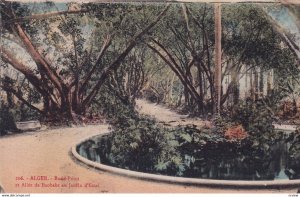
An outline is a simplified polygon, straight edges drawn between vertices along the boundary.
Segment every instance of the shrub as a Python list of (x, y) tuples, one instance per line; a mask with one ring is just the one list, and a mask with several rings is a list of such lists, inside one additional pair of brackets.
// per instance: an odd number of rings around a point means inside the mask
[[(97, 140), (98, 149), (97, 150), (100, 155), (102, 163), (132, 170), (162, 174), (166, 175), (192, 177), (208, 177), (211, 172), (210, 167), (215, 165), (215, 170), (221, 173), (228, 170), (228, 164), (232, 170), (241, 172), (249, 179), (253, 179), (254, 176), (259, 179), (273, 179), (272, 175), (267, 173), (272, 157), (277, 153), (270, 149), (275, 143), (283, 139), (284, 136), (279, 133), (274, 132), (274, 128), (272, 124), (274, 117), (267, 101), (261, 100), (254, 102), (247, 100), (235, 106), (230, 115), (218, 117), (214, 120), (214, 127), (211, 129), (198, 128), (194, 125), (179, 126), (175, 128), (166, 128), (156, 123), (156, 121), (146, 116), (139, 116), (134, 110), (121, 106), (110, 106), (110, 110), (121, 110), (111, 118), (112, 127), (113, 131), (107, 136)], [(236, 141), (229, 141), (224, 137), (225, 129), (230, 127), (238, 125), (248, 132), (247, 138)], [(232, 175), (230, 178), (237, 178)]]
[[(297, 178), (298, 179), (300, 178), (299, 173), (300, 175), (300, 128), (297, 128), (296, 132), (290, 134), (286, 141), (290, 142), (289, 143), (289, 147), (288, 152), (289, 152), (288, 159), (289, 164), (291, 169), (294, 169), (289, 171), (292, 174), (293, 178)], [(294, 176), (297, 174), (298, 174), (298, 176)]]
[(6, 131), (17, 131), (17, 129), (15, 123), (14, 114), (14, 110), (10, 109), (9, 108), (9, 107), (2, 102), (0, 104), (0, 135), (4, 135), (8, 132)]
[(255, 136), (262, 135), (265, 133), (269, 133), (273, 131), (275, 127), (271, 124), (273, 123), (275, 119), (275, 115), (273, 114), (273, 110), (271, 109), (272, 105), (273, 104), (269, 105), (264, 99), (256, 100), (258, 101), (253, 101), (249, 99), (244, 100), (246, 101), (241, 101), (238, 105), (234, 106), (230, 115), (231, 122), (236, 122), (234, 123), (240, 124), (245, 128), (248, 133)]

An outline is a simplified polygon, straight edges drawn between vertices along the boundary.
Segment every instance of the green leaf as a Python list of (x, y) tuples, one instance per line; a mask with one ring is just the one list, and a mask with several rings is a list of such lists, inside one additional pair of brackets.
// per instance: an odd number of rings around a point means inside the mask
[(188, 134), (180, 134), (180, 137), (185, 140), (185, 141), (190, 142), (192, 141), (192, 137)]
[(270, 148), (268, 144), (265, 144), (263, 145), (264, 149), (268, 151)]
[(171, 140), (170, 142), (169, 140), (169, 145), (173, 147), (175, 147), (179, 146), (179, 142), (175, 140)]
[(138, 143), (134, 142), (129, 145), (134, 149), (136, 149), (138, 147)]
[(181, 158), (176, 156), (173, 156), (171, 159), (171, 160), (175, 165), (179, 165), (181, 162)]
[(156, 166), (155, 164), (155, 169), (158, 171), (163, 171), (167, 169), (168, 163), (169, 162), (159, 162)]

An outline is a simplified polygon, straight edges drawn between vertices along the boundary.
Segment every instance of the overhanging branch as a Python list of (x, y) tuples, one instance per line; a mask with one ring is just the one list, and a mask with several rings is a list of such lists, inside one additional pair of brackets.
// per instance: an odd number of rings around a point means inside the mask
[(43, 111), (34, 106), (27, 101), (22, 95), (23, 94), (14, 89), (10, 87), (3, 85), (0, 87), (5, 91), (9, 92), (16, 96), (19, 100), (30, 108), (37, 111), (42, 114), (43, 112)]
[(71, 10), (55, 12), (51, 12), (42, 14), (36, 14), (29, 16), (22, 17), (8, 20), (1, 22), (4, 24), (17, 23), (15, 22), (19, 23), (28, 21), (33, 20), (43, 19), (57, 16), (71, 14), (85, 13), (89, 11), (90, 10), (84, 9), (80, 9), (82, 10)]

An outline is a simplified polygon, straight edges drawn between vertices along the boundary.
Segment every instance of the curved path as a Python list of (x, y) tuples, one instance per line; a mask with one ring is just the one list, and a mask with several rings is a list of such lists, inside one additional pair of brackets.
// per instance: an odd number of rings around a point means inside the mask
[(209, 126), (209, 121), (205, 121), (199, 118), (191, 118), (186, 115), (179, 114), (169, 109), (164, 106), (146, 101), (147, 100), (138, 99), (136, 102), (137, 109), (140, 113), (145, 115), (149, 115), (154, 118), (158, 121), (166, 126), (170, 126), (185, 125), (192, 124), (201, 127), (205, 125)]
[[(223, 193), (226, 192), (255, 192), (255, 190), (231, 190), (227, 189), (187, 186), (145, 181), (120, 176), (105, 172), (98, 171), (91, 168), (76, 161), (72, 157), (70, 153), (70, 149), (72, 145), (82, 139), (95, 135), (108, 132), (108, 125), (91, 126), (71, 128), (64, 128), (35, 132), (29, 132), (0, 138), (0, 183), (4, 188), (5, 192), (10, 193), (72, 193), (92, 193), (96, 192), (129, 193), (133, 193), (137, 192), (142, 193), (148, 193), (152, 192), (159, 193), (170, 192), (168, 193), (197, 192)], [(297, 191), (293, 190), (259, 190), (259, 192), (278, 192), (293, 193)], [(59, 180), (55, 181), (55, 176), (60, 177), (73, 177), (73, 180)], [(37, 175), (47, 177), (47, 180), (32, 180), (38, 179)], [(50, 183), (52, 184), (56, 183), (61, 185), (57, 187), (51, 187)], [(17, 177), (23, 177), (25, 180), (16, 180)], [(67, 187), (62, 187), (62, 183), (65, 183)], [(70, 182), (73, 187), (68, 187)], [(34, 185), (39, 183), (39, 188)], [(41, 187), (42, 184), (49, 187)], [(19, 183), (19, 187), (15, 186)]]

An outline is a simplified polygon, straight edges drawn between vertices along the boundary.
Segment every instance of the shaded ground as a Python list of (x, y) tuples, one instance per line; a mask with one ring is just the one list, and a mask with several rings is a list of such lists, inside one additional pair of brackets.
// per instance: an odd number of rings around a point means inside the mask
[[(95, 170), (74, 160), (70, 154), (70, 149), (73, 144), (84, 138), (103, 133), (108, 132), (108, 125), (98, 125), (96, 126), (90, 126), (74, 128), (65, 128), (35, 132), (29, 132), (0, 138), (0, 183), (3, 185), (5, 192), (12, 193), (18, 192), (23, 193), (79, 193), (109, 192), (114, 193), (132, 193), (136, 192), (143, 193), (151, 193), (149, 192), (162, 193), (167, 192), (171, 193), (194, 192), (203, 193), (208, 192), (213, 193), (236, 192), (257, 192), (257, 190), (229, 190), (227, 189), (186, 186), (151, 182), (133, 179)], [(180, 120), (185, 123), (189, 121), (196, 121), (187, 119), (175, 113), (160, 106), (155, 105), (138, 101), (140, 107), (142, 112), (158, 116), (161, 120), (172, 121)], [(27, 184), (47, 184), (55, 182), (59, 184), (66, 183), (68, 187), (36, 187), (30, 186)], [(80, 180), (62, 181), (55, 181), (54, 176), (73, 177)], [(293, 193), (297, 190), (259, 190), (259, 192), (278, 192)], [(47, 176), (48, 180), (29, 180), (32, 178), (38, 178), (33, 176)], [(92, 183), (96, 187), (84, 187), (86, 183)], [(24, 180), (16, 180), (16, 178), (23, 176)], [(70, 182), (73, 186), (78, 186), (69, 188)], [(19, 187), (15, 186), (19, 182)], [(83, 187), (78, 187), (80, 183)]]
[(201, 127), (205, 125), (209, 127), (210, 125), (209, 121), (204, 121), (199, 118), (191, 118), (187, 116), (189, 115), (182, 115), (175, 112), (161, 105), (158, 105), (154, 103), (151, 103), (145, 100), (137, 100), (136, 103), (138, 111), (142, 114), (149, 115), (153, 117), (166, 126), (171, 126), (184, 125), (193, 124), (198, 126), (196, 127)]

